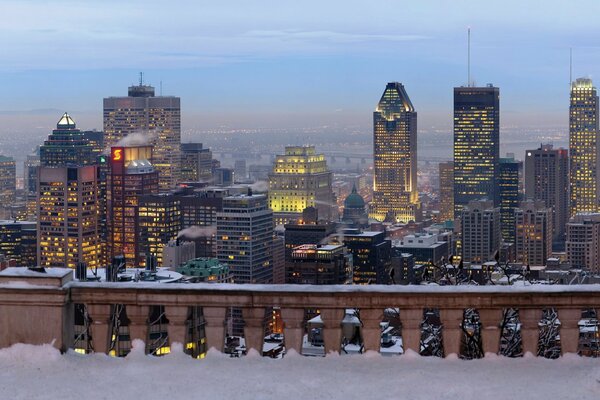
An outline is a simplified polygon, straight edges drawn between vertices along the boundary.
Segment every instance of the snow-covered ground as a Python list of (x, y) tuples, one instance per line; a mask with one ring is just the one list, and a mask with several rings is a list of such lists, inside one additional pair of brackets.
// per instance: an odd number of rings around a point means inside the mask
[(180, 347), (173, 346), (173, 353), (161, 358), (145, 356), (139, 342), (134, 342), (134, 349), (128, 357), (119, 360), (103, 355), (80, 355), (73, 352), (63, 355), (50, 346), (17, 345), (0, 351), (0, 399), (130, 399), (278, 399), (409, 399), (413, 400), (426, 399), (545, 399), (600, 399), (600, 360), (569, 355), (557, 360), (547, 360), (528, 356), (521, 359), (510, 359), (492, 356), (482, 360), (461, 361), (455, 358), (443, 359), (419, 357), (411, 353), (396, 357), (383, 357), (377, 354), (348, 357), (330, 356), (322, 358), (308, 357), (291, 354), (280, 360), (259, 357), (255, 352), (244, 358), (233, 358), (211, 351), (205, 360), (195, 360), (183, 354)]

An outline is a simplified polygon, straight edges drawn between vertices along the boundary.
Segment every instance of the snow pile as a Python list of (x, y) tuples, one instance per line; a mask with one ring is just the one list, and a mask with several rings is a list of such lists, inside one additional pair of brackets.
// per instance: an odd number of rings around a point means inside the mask
[(242, 358), (230, 358), (211, 350), (205, 360), (195, 360), (183, 354), (181, 346), (173, 346), (173, 353), (161, 358), (143, 355), (143, 343), (135, 340), (133, 352), (126, 358), (118, 359), (99, 354), (84, 356), (71, 352), (63, 356), (51, 346), (16, 345), (0, 351), (0, 399), (84, 399), (88, 400), (129, 398), (164, 399), (321, 399), (468, 399), (600, 399), (600, 360), (568, 355), (558, 360), (548, 360), (527, 356), (521, 359), (510, 359), (494, 356), (481, 360), (463, 361), (453, 357), (446, 359), (420, 357), (412, 352), (396, 357), (384, 357), (371, 352), (363, 356), (330, 356), (323, 358), (305, 357), (291, 353), (281, 360), (263, 358), (254, 353)]

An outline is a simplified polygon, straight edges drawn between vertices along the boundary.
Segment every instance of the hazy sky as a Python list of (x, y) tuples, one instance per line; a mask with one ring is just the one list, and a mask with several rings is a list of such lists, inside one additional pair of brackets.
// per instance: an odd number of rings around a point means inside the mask
[(451, 125), (452, 87), (466, 83), (466, 27), (472, 27), (472, 76), (479, 85), (491, 82), (500, 87), (503, 124), (544, 125), (567, 125), (569, 48), (573, 48), (574, 76), (594, 76), (600, 69), (599, 27), (600, 1), (494, 1), (398, 1), (309, 0), (299, 1), (176, 1), (72, 1), (0, 0), (0, 110), (5, 117), (16, 111), (51, 108), (85, 114), (86, 122), (101, 128), (102, 97), (126, 94), (127, 86), (138, 80), (138, 71), (145, 71), (146, 81), (158, 87), (161, 80), (164, 94), (181, 96), (184, 128), (206, 129), (221, 125), (244, 127), (316, 126), (321, 124), (370, 125), (373, 110), (388, 80), (403, 82), (419, 114), (419, 126)]

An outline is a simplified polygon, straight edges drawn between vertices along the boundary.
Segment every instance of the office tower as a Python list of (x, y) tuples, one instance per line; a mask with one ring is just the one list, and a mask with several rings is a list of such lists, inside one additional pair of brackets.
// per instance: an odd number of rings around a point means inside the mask
[(572, 217), (567, 224), (566, 229), (567, 233), (566, 248), (567, 259), (571, 267), (577, 269), (585, 269), (596, 273), (600, 272), (600, 213), (580, 213)]
[(494, 208), (492, 200), (482, 201), (473, 200), (461, 210), (462, 244), (462, 261), (474, 263), (483, 263), (494, 259), (495, 253), (500, 250), (501, 239), (500, 222), (500, 212), (499, 208)]
[(73, 166), (53, 167), (41, 166), (38, 171), (38, 198), (37, 203), (38, 239), (38, 264), (43, 267), (59, 267), (76, 268), (78, 263), (85, 263), (88, 268), (98, 267), (100, 254), (97, 205), (98, 197), (97, 174), (97, 167), (93, 165), (87, 166)]
[(542, 144), (537, 150), (527, 150), (525, 158), (525, 194), (527, 199), (543, 201), (547, 208), (552, 208), (553, 241), (560, 243), (564, 246), (566, 224), (568, 220), (569, 210), (569, 194), (568, 173), (569, 163), (568, 150), (560, 148), (555, 150), (551, 144)]
[(347, 196), (344, 202), (344, 208), (343, 212), (342, 221), (343, 222), (350, 225), (354, 227), (366, 227), (368, 224), (368, 216), (366, 212), (364, 198), (357, 192), (356, 185), (353, 185), (353, 188), (351, 194)]
[(223, 210), (217, 214), (217, 258), (223, 263), (228, 264), (233, 275), (235, 283), (272, 283), (272, 273), (273, 212), (269, 210), (266, 195), (247, 194), (225, 197), (223, 203)]
[(389, 276), (391, 265), (391, 241), (387, 240), (385, 232), (363, 231), (356, 229), (348, 229), (343, 231), (343, 243), (346, 247), (353, 257), (353, 270), (352, 279), (354, 284), (388, 284), (390, 276)]
[(490, 85), (483, 87), (460, 87), (454, 88), (454, 204), (455, 216), (459, 216), (462, 209), (472, 200), (479, 200), (483, 198), (493, 201), (497, 206), (496, 182), (499, 157), (499, 88)]
[(234, 184), (234, 177), (235, 173), (234, 169), (218, 167), (212, 170), (212, 181), (214, 185), (223, 186), (229, 186)]
[(397, 82), (388, 83), (373, 115), (374, 133), (374, 191), (369, 216), (379, 221), (389, 220), (395, 222), (419, 221), (421, 217), (421, 211), (418, 197), (417, 180), (417, 114), (402, 84)]
[(439, 204), (440, 209), (439, 220), (441, 222), (454, 220), (454, 165), (453, 161), (439, 163)]
[(8, 207), (14, 204), (16, 193), (16, 165), (15, 160), (11, 157), (0, 155), (0, 207)]
[(96, 156), (93, 145), (86, 139), (81, 131), (77, 128), (73, 119), (65, 112), (56, 125), (56, 129), (52, 131), (48, 138), (40, 148), (39, 152), (40, 156), (40, 165), (43, 167), (54, 167), (75, 166), (92, 165), (96, 163)]
[(234, 167), (236, 182), (245, 182), (247, 179), (247, 171), (246, 160), (235, 160)]
[(104, 143), (104, 132), (95, 130), (89, 130), (85, 131), (82, 131), (83, 136), (88, 142), (92, 147), (92, 152), (96, 157), (103, 153), (105, 148)]
[(524, 201), (520, 205), (515, 211), (516, 258), (518, 262), (528, 265), (543, 266), (551, 255), (552, 251), (552, 209), (545, 206), (544, 201)]
[(515, 243), (515, 219), (514, 210), (519, 206), (519, 167), (520, 163), (512, 158), (500, 158), (498, 166), (496, 190), (500, 212), (500, 219), (502, 239), (506, 243)]
[(209, 182), (212, 177), (212, 152), (207, 148), (203, 148), (202, 143), (181, 143), (181, 182)]
[(276, 156), (272, 171), (269, 175), (269, 186), (268, 197), (269, 207), (273, 210), (275, 221), (277, 225), (290, 223), (299, 218), (303, 210), (308, 207), (316, 208), (320, 217), (326, 220), (334, 220), (338, 218), (338, 212), (335, 198), (332, 189), (332, 172), (328, 169), (324, 154), (317, 154), (314, 146), (285, 146), (285, 154)]
[(24, 190), (26, 196), (36, 196), (37, 192), (37, 170), (40, 165), (40, 159), (39, 154), (31, 154), (33, 155), (28, 155), (24, 164)]
[(580, 78), (571, 84), (569, 116), (569, 149), (570, 171), (570, 216), (584, 212), (599, 212), (600, 187), (599, 183), (600, 143), (598, 119), (599, 115), (598, 106), (598, 97), (596, 89), (593, 85), (591, 79)]
[[(163, 266), (163, 249), (170, 242), (176, 239), (178, 234), (182, 229), (181, 206), (179, 198), (169, 193), (142, 195), (138, 197), (137, 222), (139, 233), (140, 243), (139, 245), (140, 257), (151, 255), (155, 257), (159, 267)], [(145, 262), (142, 266), (147, 266)]]
[(35, 266), (37, 263), (36, 251), (37, 253), (37, 226), (36, 222), (28, 221), (0, 220), (0, 253), (10, 259), (15, 260), (17, 266)]
[(132, 146), (130, 147), (111, 147), (110, 164), (111, 166), (107, 184), (107, 223), (108, 229), (107, 252), (109, 260), (121, 255), (125, 257), (127, 267), (136, 267), (145, 263), (145, 257), (140, 250), (140, 234), (137, 220), (140, 195), (158, 194), (158, 172), (152, 167), (152, 146)]
[(155, 96), (154, 87), (145, 84), (140, 80), (140, 85), (128, 87), (128, 97), (109, 97), (104, 99), (104, 120), (105, 146), (109, 148), (116, 145), (122, 139), (132, 134), (136, 134), (137, 143), (149, 143), (154, 146), (153, 155), (153, 166), (159, 173), (159, 186), (161, 190), (167, 190), (174, 187), (180, 180), (180, 162), (181, 128), (180, 97), (170, 96)]
[(307, 245), (301, 245), (293, 249), (290, 260), (286, 262), (286, 266), (285, 270), (286, 276), (285, 283), (292, 284), (304, 284), (323, 285), (346, 284), (351, 282), (352, 266), (351, 257), (347, 252), (345, 247), (339, 244), (325, 245), (305, 244)]

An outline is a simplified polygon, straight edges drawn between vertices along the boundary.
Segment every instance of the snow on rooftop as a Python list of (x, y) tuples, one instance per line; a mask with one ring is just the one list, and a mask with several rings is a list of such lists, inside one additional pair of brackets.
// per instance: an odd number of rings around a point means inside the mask
[(345, 356), (307, 357), (291, 354), (279, 360), (259, 357), (256, 353), (240, 358), (233, 358), (211, 351), (205, 360), (196, 360), (181, 353), (181, 347), (173, 346), (173, 353), (161, 358), (143, 355), (143, 343), (135, 341), (133, 351), (128, 357), (119, 359), (97, 354), (85, 356), (72, 352), (63, 355), (51, 346), (16, 345), (0, 351), (0, 398), (81, 400), (136, 398), (141, 399), (237, 399), (338, 399), (342, 400), (395, 399), (428, 400), (432, 399), (491, 400), (521, 399), (536, 400), (560, 399), (565, 400), (600, 399), (600, 364), (598, 360), (569, 355), (557, 360), (550, 360), (528, 356), (518, 359), (490, 356), (480, 360), (465, 361), (453, 358), (418, 357), (413, 352), (403, 356), (385, 357), (373, 354)]

